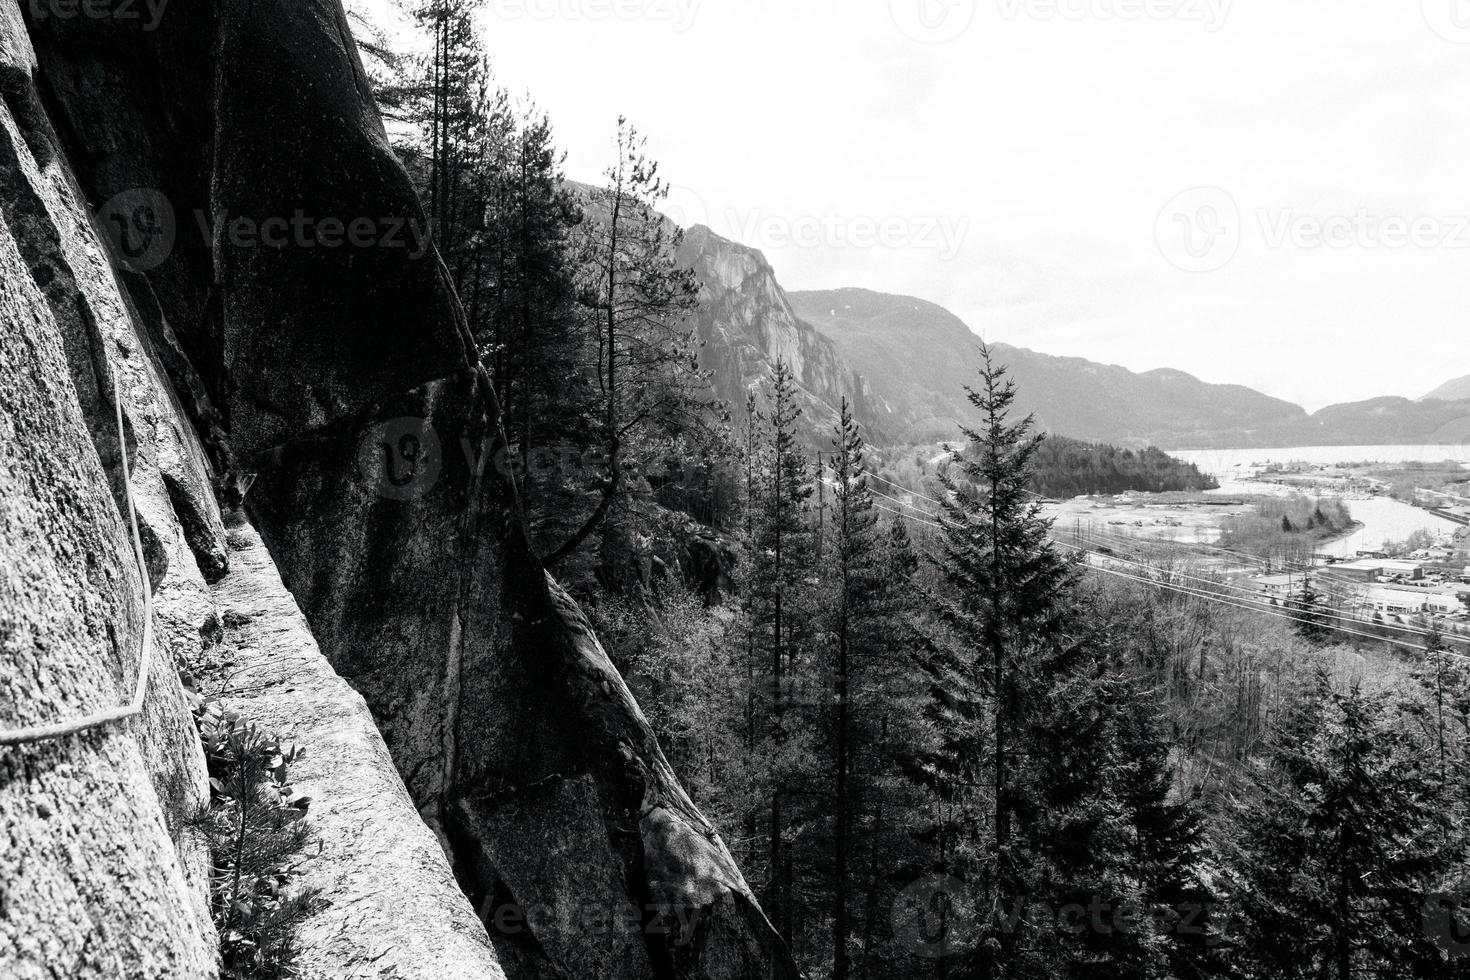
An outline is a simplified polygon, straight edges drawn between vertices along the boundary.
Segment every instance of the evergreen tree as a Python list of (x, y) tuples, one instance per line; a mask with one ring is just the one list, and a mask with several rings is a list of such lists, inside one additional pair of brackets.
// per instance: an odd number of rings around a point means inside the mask
[(470, 319), (501, 398), (505, 429), (523, 464), (522, 496), (533, 531), (541, 541), (569, 534), (564, 515), (574, 509), (580, 468), (563, 464), (583, 458), (596, 442), (596, 397), (583, 366), (583, 338), (577, 321), (575, 260), (571, 236), (582, 221), (582, 212), (566, 186), (560, 166), (565, 155), (556, 149), (548, 117), (532, 104), (524, 105), (486, 180), (488, 225), (494, 232), (493, 246), (476, 255), (471, 272), (474, 285), (467, 300)]
[(1032, 897), (1050, 909), (1086, 909), (1084, 922), (1059, 918), (1050, 934), (1036, 934), (1026, 957), (1031, 969), (1044, 968), (1049, 975), (1081, 978), (1183, 978), (1203, 975), (1211, 960), (1214, 926), (1208, 913), (1214, 902), (1200, 877), (1205, 845), (1200, 821), (1190, 801), (1176, 798), (1167, 747), (1158, 731), (1157, 708), (1143, 684), (1128, 677), (1094, 646), (1091, 658), (1052, 687), (1045, 717), (1034, 722), (1028, 758), (1034, 760), (1033, 809), (1025, 815), (1032, 848)]
[(472, 192), (475, 172), (483, 163), (485, 149), (494, 142), (487, 133), (504, 117), (505, 96), (493, 86), (488, 59), (479, 40), (472, 17), (478, 0), (415, 0), (408, 6), (413, 19), (432, 39), (432, 53), (409, 61), (405, 80), (393, 96), (415, 135), (399, 148), (410, 171), (421, 177), (430, 226), (438, 249), (452, 269), (461, 270), (471, 237), (482, 220), (482, 202)]
[(560, 540), (567, 532), (562, 515), (573, 509), (581, 467), (575, 465), (594, 443), (590, 423), (593, 401), (576, 310), (576, 266), (571, 237), (582, 215), (565, 183), (549, 119), (529, 101), (516, 112), (505, 90), (497, 86), (473, 25), (474, 0), (418, 0), (410, 11), (432, 41), (432, 55), (411, 59), (380, 58), (399, 73), (399, 82), (387, 90), (396, 117), (407, 124), (408, 137), (396, 147), (420, 187), (438, 250), (445, 261), (501, 403), (502, 422), (521, 465), (522, 490), (533, 532)]
[(1314, 585), (1311, 573), (1307, 572), (1304, 576), (1300, 591), (1287, 602), (1286, 607), (1297, 620), (1296, 631), (1302, 638), (1315, 642), (1323, 642), (1331, 638), (1330, 613), (1327, 608), (1323, 596)]
[(1149, 976), (1187, 980), (1215, 975), (1219, 971), (1223, 924), (1215, 913), (1217, 899), (1202, 878), (1210, 853), (1202, 815), (1194, 799), (1181, 798), (1175, 788), (1175, 773), (1170, 761), (1170, 745), (1161, 728), (1159, 707), (1139, 680), (1120, 686), (1117, 768), (1111, 775), (1112, 788), (1127, 814), (1128, 827), (1123, 851), (1113, 857), (1128, 866), (1141, 923), (1132, 935), (1115, 921), (1119, 935), (1129, 946), (1119, 976)]
[(795, 871), (786, 830), (794, 815), (786, 810), (790, 788), (797, 780), (805, 731), (800, 709), (808, 703), (806, 677), (799, 673), (801, 650), (810, 642), (812, 622), (811, 576), (814, 564), (814, 533), (806, 514), (813, 488), (796, 427), (802, 411), (796, 403), (795, 380), (788, 365), (779, 359), (772, 372), (766, 426), (766, 439), (756, 477), (754, 532), (752, 540), (753, 566), (749, 583), (756, 646), (765, 652), (764, 678), (768, 692), (767, 729), (773, 768), (767, 819), (767, 881), (766, 910), (782, 933), (790, 937), (796, 917), (791, 897)]
[[(763, 677), (758, 623), (761, 598), (755, 586), (757, 581), (756, 568), (751, 568), (743, 588), (741, 612), (745, 627), (746, 708), (744, 722), (744, 744), (747, 757), (753, 759), (757, 756), (760, 743), (760, 728), (758, 724), (761, 714), (759, 678)], [(766, 464), (763, 455), (759, 450), (759, 426), (761, 418), (757, 405), (756, 390), (748, 391), (745, 409), (744, 484), (744, 543), (753, 555), (756, 537), (757, 503), (759, 488), (756, 472)], [(744, 838), (747, 848), (744, 866), (749, 874), (757, 866), (761, 856), (755, 846), (760, 836), (757, 823), (759, 816), (755, 808), (747, 810)]]
[(1239, 821), (1240, 854), (1236, 871), (1237, 912), (1244, 933), (1236, 939), (1237, 954), (1254, 976), (1347, 979), (1378, 975), (1432, 977), (1453, 975), (1423, 925), (1423, 896), (1435, 890), (1459, 855), (1459, 842), (1447, 843), (1445, 816), (1437, 801), (1437, 780), (1423, 746), (1390, 718), (1383, 698), (1366, 696), (1356, 687), (1345, 693), (1333, 691), (1324, 675), (1319, 681), (1317, 697), (1290, 720), (1279, 743), (1274, 768), (1257, 781), (1255, 796), (1241, 807)]
[(937, 825), (934, 815), (943, 802), (932, 793), (933, 761), (939, 754), (939, 735), (928, 709), (932, 701), (932, 680), (924, 663), (925, 638), (916, 625), (921, 612), (920, 561), (903, 518), (895, 515), (889, 522), (874, 562), (879, 588), (864, 635), (869, 641), (858, 663), (860, 673), (853, 708), (858, 746), (853, 755), (854, 779), (861, 797), (854, 801), (852, 872), (861, 876), (861, 899), (860, 938), (852, 975), (863, 977), (913, 977), (927, 971), (927, 966), (890, 933), (879, 930), (878, 912), (892, 909), (900, 891), (918, 877), (946, 866), (942, 855), (936, 861)]
[(1419, 696), (1406, 698), (1402, 708), (1409, 717), (1418, 719), (1423, 737), (1429, 745), (1436, 776), (1440, 784), (1439, 797), (1443, 806), (1463, 825), (1470, 813), (1470, 663), (1465, 657), (1447, 649), (1443, 635), (1437, 627), (1431, 626), (1425, 637), (1425, 653), (1413, 672), (1420, 688)]
[(710, 375), (698, 364), (698, 347), (689, 318), (698, 300), (693, 271), (679, 264), (675, 255), (683, 234), (656, 210), (668, 195), (668, 185), (659, 177), (657, 164), (646, 156), (646, 139), (622, 117), (618, 121), (615, 164), (605, 172), (606, 186), (594, 189), (581, 231), (579, 263), (584, 276), (580, 297), (587, 315), (600, 413), (598, 439), (605, 471), (599, 478), (598, 499), (591, 512), (567, 538), (544, 557), (552, 566), (577, 550), (588, 537), (599, 530), (622, 492), (629, 462), (648, 462), (666, 442), (707, 422), (716, 407), (710, 394)]
[(833, 980), (847, 980), (849, 975), (850, 907), (850, 863), (854, 801), (852, 782), (853, 733), (852, 704), (854, 639), (863, 627), (864, 608), (878, 583), (876, 574), (878, 553), (877, 524), (872, 495), (867, 485), (862, 438), (844, 397), (841, 406), (833, 457), (834, 485), (833, 521), (836, 544), (837, 615), (835, 624), (834, 715), (832, 722), (834, 802), (832, 917)]
[(1048, 544), (1050, 525), (1030, 491), (1031, 463), (1040, 443), (1031, 418), (1011, 420), (1016, 388), (985, 344), (981, 346), (980, 387), (967, 389), (969, 400), (980, 414), (981, 428), (963, 430), (974, 452), (954, 454), (953, 465), (963, 479), (949, 473), (941, 477), (946, 493), (939, 569), (948, 587), (938, 611), (963, 653), (958, 656), (969, 685), (986, 707), (984, 737), (964, 740), (956, 747), (980, 757), (965, 760), (959, 769), (970, 774), (988, 770), (987, 851), (980, 870), (982, 926), (988, 930), (976, 951), (977, 968), (982, 976), (1005, 976), (1018, 952), (1018, 938), (1002, 917), (1027, 895), (1025, 846), (1014, 837), (1017, 814), (1029, 807), (1016, 784), (1015, 754), (1024, 750), (1023, 730), (1045, 705), (1044, 692), (1064, 638), (1074, 569)]
[[(852, 976), (853, 924), (857, 921), (858, 869), (884, 859), (892, 861), (903, 849), (891, 834), (903, 831), (903, 815), (891, 806), (911, 793), (893, 792), (887, 785), (903, 761), (913, 758), (923, 736), (912, 724), (918, 714), (916, 700), (923, 687), (910, 659), (913, 647), (908, 619), (915, 610), (912, 582), (919, 565), (901, 521), (881, 527), (869, 478), (864, 441), (847, 399), (842, 400), (832, 451), (831, 546), (823, 562), (831, 578), (832, 601), (827, 621), (831, 659), (832, 708), (826, 731), (832, 773), (831, 848), (831, 920), (832, 978)], [(864, 947), (872, 944), (865, 926)], [(903, 717), (893, 721), (893, 713), (902, 710)]]

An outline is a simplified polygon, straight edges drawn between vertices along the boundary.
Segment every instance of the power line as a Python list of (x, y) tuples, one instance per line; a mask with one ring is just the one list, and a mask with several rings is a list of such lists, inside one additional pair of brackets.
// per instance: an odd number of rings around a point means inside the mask
[(868, 476), (891, 487), (902, 491), (916, 497), (929, 501), (938, 505), (943, 506), (943, 502), (927, 495), (910, 489), (902, 485), (869, 472)]
[[(1175, 591), (1290, 622), (1320, 626), (1348, 635), (1409, 647), (1423, 651), (1428, 649), (1404, 641), (1342, 626), (1293, 616), (1263, 597), (1241, 586), (1176, 571), (1167, 572), (1171, 576), (1205, 584), (1217, 589), (1232, 589), (1232, 594), (1223, 595), (1166, 583), (1152, 577), (1129, 576), (1117, 571), (1089, 563), (1089, 568)], [(870, 487), (869, 491), (933, 520), (923, 520), (907, 512), (901, 512), (874, 502), (876, 508), (938, 530), (945, 530), (942, 514), (931, 514), (915, 506)], [(1430, 631), (1404, 625), (1373, 621), (1353, 616), (1338, 615), (1333, 610), (1336, 622), (1394, 631), (1421, 638), (1428, 636)], [(1117, 562), (1152, 573), (1157, 570), (1141, 561), (1094, 551), (1060, 540), (1054, 532), (1050, 538), (1053, 543), (1076, 550), (1103, 561)], [(1154, 542), (1147, 539), (1115, 532), (1102, 532), (1099, 536), (1136, 547), (1167, 545), (1210, 548), (1212, 546), (1183, 542)], [(1337, 599), (1349, 598), (1346, 593), (1333, 593), (1325, 584), (1322, 590)], [(1239, 557), (1256, 558), (1221, 548), (1216, 550)], [(888, 485), (897, 486), (885, 480)]]
[(918, 518), (910, 514), (899, 511), (874, 502), (873, 506), (877, 509), (913, 522), (940, 530), (945, 530), (942, 526), (936, 523)]
[[(1361, 598), (1361, 594), (1348, 583), (1336, 581), (1329, 575), (1321, 574), (1324, 570), (1315, 566), (1302, 566), (1298, 564), (1297, 570), (1288, 570), (1288, 574), (1315, 575), (1315, 581), (1319, 590), (1335, 600), (1349, 604), (1355, 604)], [(1116, 540), (1121, 539), (1133, 543), (1150, 543), (1149, 539), (1105, 533), (1094, 537), (1103, 537), (1106, 543), (1112, 543), (1109, 538)], [(1386, 623), (1380, 623), (1354, 616), (1355, 621), (1385, 628), (1406, 630), (1409, 628)], [(1421, 635), (1425, 635), (1425, 631), (1417, 631)]]
[[(1274, 609), (1268, 609), (1236, 602), (1229, 598), (1169, 584), (1151, 578), (1132, 575), (1117, 570), (1088, 564), (1091, 570), (1186, 595), (1266, 616), (1334, 631), (1380, 642), (1402, 646), (1422, 652), (1428, 652), (1427, 648), (1405, 641), (1354, 630), (1328, 622), (1295, 617)], [(1470, 659), (1462, 655), (1442, 650), (1459, 659)]]
[[(924, 510), (914, 505), (884, 493), (871, 487), (867, 487), (868, 492), (893, 502), (903, 507), (910, 509), (926, 518), (933, 519), (940, 516)], [(822, 477), (819, 481), (836, 490), (842, 487), (837, 481)]]
[[(1094, 538), (1102, 538), (1106, 544), (1117, 546), (1119, 542), (1124, 542), (1136, 550), (1143, 551), (1145, 546), (1158, 547), (1171, 546), (1183, 549), (1197, 549), (1205, 551), (1213, 551), (1269, 567), (1270, 563), (1268, 559), (1203, 543), (1167, 541), (1157, 540), (1110, 531), (1100, 531), (1090, 524), (1088, 534)], [(1357, 597), (1349, 585), (1332, 581), (1330, 577), (1319, 576), (1318, 581), (1321, 590), (1336, 599), (1343, 601), (1351, 601)], [(1318, 566), (1283, 560), (1282, 564), (1287, 574), (1297, 574), (1308, 575), (1318, 571)]]
[[(1078, 550), (1103, 560), (1113, 561), (1143, 569), (1148, 571), (1197, 582), (1217, 588), (1233, 590), (1241, 595), (1231, 595), (1227, 597), (1241, 602), (1258, 603), (1263, 611), (1276, 610), (1280, 608), (1254, 592), (1232, 583), (1221, 582), (1178, 571), (1161, 572), (1139, 561), (1133, 561), (1117, 556), (1092, 551), (1058, 541), (1060, 545)], [(1431, 631), (1399, 624), (1382, 623), (1349, 615), (1336, 615), (1335, 619), (1359, 625), (1408, 633), (1422, 638), (1428, 636)]]
[[(1344, 601), (1355, 601), (1359, 596), (1349, 591), (1347, 586), (1332, 586), (1323, 582), (1319, 576), (1318, 584), (1321, 589), (1332, 598)], [(1366, 625), (1415, 633), (1417, 635), (1427, 635), (1428, 631), (1394, 624), (1380, 623), (1358, 617), (1348, 617), (1352, 621)], [(1184, 572), (1171, 572), (1171, 574), (1254, 595), (1251, 591), (1235, 584), (1204, 579)], [(1121, 556), (1103, 554), (1109, 559), (1142, 565), (1142, 562), (1132, 561)], [(1148, 539), (1129, 538), (1130, 541), (1144, 541)], [(1060, 545), (1072, 547), (1064, 541), (1058, 541)], [(1077, 546), (1081, 547), (1080, 540)]]

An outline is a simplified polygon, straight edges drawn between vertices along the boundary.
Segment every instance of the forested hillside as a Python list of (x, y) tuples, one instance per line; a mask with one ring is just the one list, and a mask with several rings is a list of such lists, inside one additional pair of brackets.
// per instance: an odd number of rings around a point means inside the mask
[[(1073, 357), (1058, 357), (998, 342), (992, 347), (1020, 383), (1019, 406), (1049, 432), (1124, 446), (1161, 446), (1167, 450), (1328, 445), (1440, 444), (1463, 445), (1470, 436), (1470, 401), (1413, 401), (1395, 396), (1334, 405), (1310, 414), (1298, 406), (1239, 385), (1209, 384), (1181, 371), (1164, 369), (1141, 372)], [(886, 295), (859, 288), (789, 294), (795, 311), (832, 339), (843, 357), (870, 382), (874, 418), (905, 442), (941, 440), (966, 411), (959, 396), (978, 337), (957, 317), (937, 305), (910, 297)], [(1433, 398), (1470, 398), (1449, 385)]]
[[(1347, 958), (1351, 975), (1409, 965), (1422, 976), (1461, 976), (1442, 950), (1456, 913), (1452, 898), (1423, 910), (1461, 874), (1468, 798), (1455, 786), (1470, 757), (1465, 728), (1439, 722), (1470, 681), (1433, 633), (1379, 631), (1386, 641), (1337, 618), (1311, 586), (1285, 610), (1249, 599), (1171, 554), (1157, 568), (1111, 551), (1080, 560), (1039, 514), (1033, 490), (1045, 446), (1017, 419), (1008, 377), (982, 355), (972, 403), (979, 418), (972, 448), (940, 471), (937, 513), (901, 505), (874, 473), (859, 425), (844, 411), (820, 470), (799, 449), (790, 374), (778, 367), (746, 425), (739, 536), (750, 546), (733, 596), (711, 605), (674, 583), (653, 596), (608, 597), (597, 606), (607, 637), (690, 790), (732, 839), (771, 916), (812, 976), (881, 978), (1007, 975), (1271, 979), (1315, 975)], [(1307, 504), (1301, 522), (1347, 520)], [(1347, 908), (1318, 900), (1335, 893)]]
[(1174, 458), (1152, 446), (1141, 450), (1123, 449), (1108, 444), (1088, 443), (1062, 436), (1049, 436), (1037, 450), (1031, 488), (1044, 496), (1062, 499), (1081, 495), (1141, 492), (1199, 491), (1218, 488), (1218, 483), (1213, 478), (1201, 473), (1197, 466)]
[[(1155, 445), (1173, 449), (1221, 445), (1269, 445), (1278, 431), (1307, 418), (1303, 409), (1240, 386), (1207, 384), (1182, 372), (1163, 370), (1139, 373), (1078, 358), (1055, 357), (996, 342), (994, 352), (1011, 369), (1020, 386), (1018, 406), (1048, 432), (1121, 445)], [(790, 294), (795, 311), (835, 341), (840, 352), (872, 384), (874, 401), (884, 422), (913, 442), (948, 439), (957, 423), (969, 416), (962, 392), (979, 338), (962, 320), (932, 302), (856, 289), (794, 293)]]
[(1424, 396), (1421, 400), (1436, 399), (1448, 401), (1465, 400), (1470, 400), (1470, 375), (1447, 382)]

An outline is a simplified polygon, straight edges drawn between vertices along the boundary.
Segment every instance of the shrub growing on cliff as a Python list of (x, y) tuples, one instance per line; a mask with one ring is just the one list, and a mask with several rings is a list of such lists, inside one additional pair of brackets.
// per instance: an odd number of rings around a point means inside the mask
[(216, 702), (199, 700), (194, 713), (208, 762), (212, 804), (201, 820), (212, 854), (213, 915), (220, 939), (223, 978), (279, 978), (293, 975), (296, 924), (311, 908), (317, 893), (299, 886), (298, 859), (310, 837), (304, 821), (307, 799), (298, 797), (289, 782), (289, 767), (303, 755), (303, 750), (267, 734), (235, 712), (222, 709)]

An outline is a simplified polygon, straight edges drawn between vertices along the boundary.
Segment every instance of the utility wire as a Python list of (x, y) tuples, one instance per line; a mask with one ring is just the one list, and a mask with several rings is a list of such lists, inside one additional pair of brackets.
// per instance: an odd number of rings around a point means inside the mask
[[(1405, 646), (1422, 651), (1428, 648), (1389, 637), (1291, 615), (1269, 601), (1241, 586), (1180, 572), (1167, 572), (1171, 576), (1233, 591), (1223, 595), (1184, 586), (1173, 586), (1156, 578), (1130, 575), (1090, 563), (1088, 568), (1152, 585), (1295, 623), (1315, 625), (1349, 635)], [(944, 519), (942, 514), (932, 514), (916, 506), (869, 487), (869, 491), (914, 512), (898, 512), (875, 501), (875, 508), (944, 531), (944, 526), (934, 521)], [(1430, 631), (1398, 624), (1381, 623), (1353, 616), (1337, 615), (1331, 616), (1336, 622), (1394, 631), (1420, 638), (1427, 637)], [(1144, 562), (1090, 550), (1067, 542), (1052, 534), (1051, 539), (1054, 544), (1073, 549), (1103, 561), (1117, 562), (1151, 573), (1157, 571)], [(1211, 549), (1212, 546), (1178, 542), (1157, 542), (1117, 532), (1094, 532), (1094, 536), (1113, 539), (1114, 543), (1125, 542), (1132, 547), (1170, 545)], [(1222, 548), (1212, 548), (1233, 556), (1259, 559)], [(1323, 591), (1338, 599), (1349, 598), (1346, 593), (1332, 593), (1325, 585)], [(836, 482), (823, 480), (835, 488)], [(890, 481), (881, 480), (891, 486), (898, 486)]]
[[(1155, 579), (1128, 574), (1117, 570), (1089, 564), (1090, 569), (1109, 575), (1233, 607), (1275, 618), (1331, 630), (1380, 642), (1402, 646), (1422, 652), (1428, 652), (1427, 648), (1402, 640), (1361, 632), (1327, 622), (1310, 620), (1291, 616), (1278, 611), (1235, 602), (1228, 598), (1161, 582)], [(1470, 660), (1470, 657), (1445, 651), (1441, 651), (1460, 659)]]
[[(1348, 583), (1336, 581), (1329, 575), (1323, 573), (1327, 570), (1316, 566), (1300, 566), (1298, 570), (1289, 574), (1316, 575), (1315, 582), (1320, 591), (1332, 598), (1341, 602), (1352, 603), (1361, 597)], [(1126, 542), (1139, 551), (1145, 550), (1139, 545), (1156, 544), (1148, 539), (1108, 532), (1089, 532), (1094, 539), (1101, 538), (1107, 546), (1122, 546), (1119, 541)], [(1407, 629), (1393, 624), (1373, 624), (1395, 629)], [(1373, 622), (1359, 618), (1358, 622), (1369, 623)], [(1426, 631), (1418, 631), (1421, 635), (1425, 635)], [(1231, 586), (1239, 590), (1239, 586)]]
[[(1264, 612), (1282, 609), (1256, 593), (1237, 585), (1172, 570), (1165, 572), (1155, 569), (1143, 562), (1126, 559), (1119, 556), (1096, 552), (1054, 539), (1056, 544), (1084, 552), (1101, 560), (1117, 562), (1149, 572), (1201, 583), (1219, 589), (1232, 589), (1241, 595), (1229, 594), (1225, 596), (1236, 601), (1257, 604)], [(1340, 621), (1374, 628), (1398, 631), (1422, 638), (1431, 634), (1429, 630), (1398, 624), (1382, 623), (1349, 615), (1337, 615), (1334, 610), (1323, 610), (1334, 613), (1334, 618)]]

